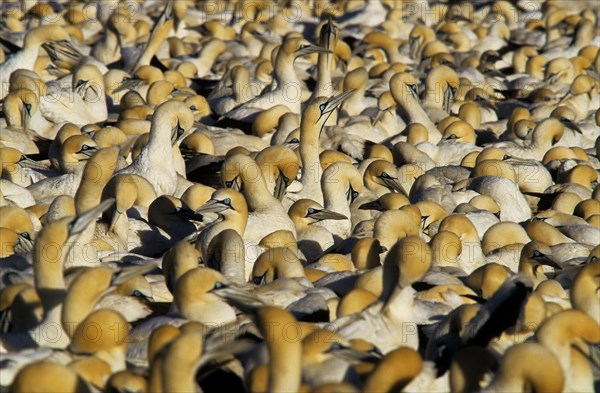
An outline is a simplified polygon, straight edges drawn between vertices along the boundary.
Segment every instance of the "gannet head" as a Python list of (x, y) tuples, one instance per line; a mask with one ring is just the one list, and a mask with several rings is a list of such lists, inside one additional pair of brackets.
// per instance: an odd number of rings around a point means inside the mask
[(279, 50), (289, 55), (296, 57), (308, 55), (312, 53), (330, 53), (330, 51), (324, 48), (319, 47), (312, 44), (304, 38), (291, 36), (284, 41)]
[(348, 218), (343, 215), (323, 208), (321, 205), (314, 201), (309, 199), (300, 199), (291, 206), (288, 213), (294, 223), (300, 225), (310, 225), (316, 222), (329, 219), (338, 220), (343, 220)]
[(196, 214), (203, 214), (211, 212), (220, 214), (226, 216), (232, 212), (236, 212), (239, 214), (247, 214), (247, 204), (243, 195), (239, 192), (230, 188), (217, 189), (212, 195), (210, 199), (202, 206), (196, 210)]
[(43, 25), (35, 28), (28, 32), (25, 38), (24, 43), (24, 47), (28, 48), (41, 45), (42, 43), (54, 41), (67, 41), (70, 39), (69, 35), (66, 30), (62, 27), (57, 25)]
[(305, 108), (302, 114), (301, 124), (305, 123), (308, 125), (316, 125), (320, 130), (334, 110), (342, 104), (344, 100), (348, 98), (355, 90), (349, 90), (329, 98), (321, 97), (318, 98)]
[(364, 175), (364, 181), (365, 185), (369, 185), (371, 182), (387, 188), (391, 191), (399, 192), (406, 195), (406, 193), (398, 178), (398, 170), (395, 165), (386, 160), (374, 160), (367, 168)]
[(170, 129), (171, 129), (170, 138), (172, 145), (174, 145), (185, 136), (185, 135), (192, 127), (194, 123), (194, 117), (192, 112), (185, 103), (173, 100), (164, 103), (157, 107), (153, 116), (153, 124), (159, 122)]
[(391, 93), (394, 99), (398, 103), (406, 102), (406, 98), (411, 97), (416, 100), (418, 100), (418, 82), (416, 78), (411, 74), (406, 72), (402, 72), (394, 75), (390, 80), (389, 84)]

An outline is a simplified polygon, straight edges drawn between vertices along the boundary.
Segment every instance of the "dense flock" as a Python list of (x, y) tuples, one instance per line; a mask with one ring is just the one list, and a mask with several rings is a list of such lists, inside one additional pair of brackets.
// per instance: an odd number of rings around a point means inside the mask
[(4, 0), (0, 5), (0, 390), (15, 392), (217, 392), (591, 392), (600, 390), (600, 2), (593, 0), (279, 0), (104, 0), (70, 1)]

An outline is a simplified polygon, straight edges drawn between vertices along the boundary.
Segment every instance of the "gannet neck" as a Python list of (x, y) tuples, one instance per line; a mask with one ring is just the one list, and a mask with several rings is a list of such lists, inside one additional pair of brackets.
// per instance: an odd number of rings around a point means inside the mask
[(248, 207), (250, 211), (265, 210), (276, 204), (280, 203), (268, 190), (262, 171), (260, 167), (255, 160), (248, 156), (240, 154), (231, 157), (230, 161), (223, 165), (223, 172), (229, 172), (232, 170), (237, 172), (242, 182), (243, 192), (248, 203)]
[(253, 267), (252, 276), (255, 283), (268, 283), (279, 278), (305, 278), (306, 276), (302, 265), (296, 255), (295, 250), (285, 247), (275, 247), (267, 250), (257, 259)]
[(198, 390), (195, 380), (197, 362), (202, 354), (203, 350), (203, 337), (201, 331), (189, 331), (181, 334), (172, 342), (168, 346), (162, 362), (162, 372), (163, 388), (165, 392), (193, 392)]
[(265, 338), (267, 344), (269, 355), (269, 363), (268, 392), (294, 392), (298, 391), (301, 382), (302, 364), (302, 340), (286, 340), (286, 330), (295, 330), (294, 326), (300, 329), (300, 327), (294, 318), (289, 312), (279, 308), (271, 306), (267, 306), (258, 310), (257, 315), (257, 323), (262, 334)]
[(562, 391), (565, 383), (564, 373), (560, 364), (554, 355), (542, 345), (535, 343), (522, 343), (514, 346), (508, 349), (504, 356), (500, 367), (493, 382), (483, 391), (491, 392), (522, 391), (524, 385), (530, 385), (533, 391)]
[(245, 269), (245, 248), (243, 240), (239, 232), (233, 229), (225, 229), (214, 238), (209, 245), (206, 258), (208, 262), (208, 266), (221, 272), (227, 279), (236, 284), (241, 285), (245, 283), (247, 275)]
[(38, 388), (43, 387), (48, 390), (67, 392), (84, 392), (89, 391), (89, 388), (82, 378), (78, 376), (76, 372), (69, 367), (47, 361), (32, 362), (19, 371), (10, 387), (11, 391), (19, 393), (31, 392)]
[(597, 291), (600, 286), (600, 262), (597, 256), (600, 250), (600, 246), (597, 246), (589, 256), (596, 258), (594, 261), (589, 261), (578, 273), (573, 282), (570, 293), (570, 299), (574, 308), (585, 312), (590, 316), (595, 319), (597, 323), (600, 323), (600, 301), (597, 297)]
[(316, 128), (316, 124), (311, 124), (303, 119), (300, 128), (300, 157), (302, 162), (301, 175), (302, 183), (306, 185), (311, 184), (319, 184), (322, 176), (322, 169), (319, 160), (319, 139), (320, 129)]
[(119, 151), (119, 147), (110, 147), (98, 150), (88, 161), (85, 166), (79, 187), (75, 195), (75, 203), (77, 214), (82, 214), (95, 207), (100, 203), (104, 187), (108, 182), (114, 173)]
[[(25, 109), (24, 104), (19, 94), (14, 92), (7, 95), (4, 100), (3, 107), (7, 124), (10, 127), (25, 127), (22, 121), (24, 116), (23, 111)], [(31, 94), (35, 94), (32, 91)]]
[(408, 118), (410, 123), (419, 123), (426, 127), (429, 134), (429, 141), (436, 144), (441, 138), (441, 133), (433, 123), (423, 108), (419, 103), (417, 99), (416, 93), (412, 90), (412, 86), (416, 86), (416, 82), (412, 76), (412, 75), (405, 73), (400, 73), (393, 76), (390, 80), (390, 91), (395, 101), (402, 109)]
[(74, 334), (76, 328), (91, 312), (94, 308), (102, 295), (110, 286), (113, 273), (112, 270), (106, 267), (96, 267), (83, 270), (69, 286), (69, 290), (65, 298), (62, 310), (62, 325), (69, 335)]
[(246, 67), (240, 66), (236, 66), (232, 71), (232, 83), (233, 95), (236, 102), (245, 102), (247, 99), (247, 91), (250, 87), (250, 77), (249, 72)]
[(69, 236), (68, 225), (72, 222), (72, 218), (68, 217), (47, 223), (38, 234), (37, 238), (34, 244), (34, 260), (33, 262), (35, 285), (37, 289), (50, 289), (65, 290), (65, 285), (63, 274), (63, 266), (65, 254), (62, 252), (63, 247)]
[(403, 347), (390, 352), (383, 358), (369, 377), (363, 387), (364, 391), (382, 391), (401, 390), (413, 379), (420, 373), (423, 367), (423, 362), (420, 355), (413, 349)]
[(275, 58), (274, 65), (274, 74), (278, 89), (300, 89), (300, 82), (294, 68), (295, 53), (287, 53), (280, 47)]
[(554, 118), (550, 118), (543, 121), (537, 125), (533, 132), (531, 146), (538, 151), (544, 152), (551, 148), (554, 143), (562, 138), (564, 131), (564, 127), (560, 121)]
[(393, 246), (399, 238), (412, 235), (417, 235), (420, 233), (420, 229), (409, 214), (401, 210), (388, 210), (390, 211), (383, 212), (375, 222), (374, 231), (374, 237), (380, 241), (381, 245), (389, 249), (389, 248)]

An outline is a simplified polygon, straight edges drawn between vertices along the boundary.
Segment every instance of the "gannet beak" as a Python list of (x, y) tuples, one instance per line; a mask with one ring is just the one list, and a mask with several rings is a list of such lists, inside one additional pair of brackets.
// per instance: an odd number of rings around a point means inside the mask
[(212, 362), (218, 362), (219, 359), (224, 357), (228, 359), (233, 355), (241, 354), (249, 352), (255, 348), (256, 344), (253, 340), (243, 339), (230, 342), (225, 342), (212, 348), (201, 356), (196, 365), (196, 369), (200, 369), (204, 366)]
[(22, 126), (25, 133), (29, 130), (29, 121), (31, 116), (30, 111), (24, 104), (21, 111), (21, 116)]
[(203, 220), (203, 215), (193, 211), (191, 209), (187, 208), (182, 208), (177, 211), (174, 214), (180, 218), (192, 221), (202, 222)]
[(449, 113), (450, 110), (456, 93), (456, 88), (452, 87), (453, 86), (448, 85), (445, 90), (444, 95), (444, 111)]
[(109, 198), (99, 203), (99, 205), (76, 217), (74, 219), (70, 225), (69, 232), (70, 236), (78, 235), (84, 231), (88, 226), (92, 222), (102, 213), (115, 203), (115, 198)]
[(375, 126), (381, 119), (384, 115), (390, 108), (385, 108), (387, 109), (379, 110), (378, 110), (377, 114), (374, 119), (372, 123), (373, 126)]
[(18, 163), (21, 167), (25, 168), (36, 169), (46, 169), (44, 166), (37, 162), (31, 159), (24, 155), (23, 155), (19, 161)]
[(87, 86), (88, 81), (84, 80), (78, 80), (74, 88), (74, 91), (81, 96), (84, 96), (84, 93)]
[(406, 196), (407, 196), (406, 193), (400, 183), (399, 183), (397, 178), (390, 177), (384, 178), (385, 177), (380, 177), (380, 179), (384, 182), (387, 187), (393, 190)]
[(224, 211), (230, 208), (229, 206), (220, 201), (211, 199), (202, 206), (196, 210), (195, 214), (217, 213), (223, 212)]
[(109, 231), (112, 232), (116, 224), (116, 223), (123, 213), (122, 213), (115, 209), (111, 217), (111, 219), (109, 227)]
[(258, 298), (243, 290), (239, 288), (232, 286), (228, 286), (218, 289), (212, 291), (212, 293), (230, 302), (235, 306), (243, 311), (246, 310), (262, 306), (263, 304)]
[(558, 269), (562, 270), (562, 266), (560, 265), (556, 262), (549, 256), (545, 254), (541, 254), (541, 255), (536, 257), (536, 256), (532, 257), (532, 259), (543, 265), (549, 266)]
[(299, 53), (304, 56), (304, 55), (308, 55), (314, 53), (331, 53), (333, 52), (329, 50), (315, 45), (309, 45), (299, 49), (298, 52)]
[(346, 361), (351, 364), (366, 362), (376, 362), (380, 360), (382, 356), (375, 353), (367, 352), (363, 352), (355, 349), (351, 347), (341, 347), (343, 348), (327, 351), (336, 357)]
[(15, 251), (17, 248), (22, 252), (32, 252), (34, 243), (31, 237), (26, 238), (21, 235), (20, 234), (17, 241), (17, 245), (15, 245)]
[(383, 211), (383, 209), (379, 201), (377, 200), (369, 202), (368, 202), (361, 205), (359, 207), (360, 210), (370, 210)]
[(329, 219), (334, 220), (343, 220), (348, 218), (345, 215), (335, 212), (324, 209), (320, 210), (315, 210), (315, 212), (307, 214), (309, 215), (307, 216), (319, 221)]
[(567, 127), (571, 129), (572, 129), (580, 134), (583, 134), (583, 132), (579, 126), (575, 123), (572, 121), (568, 119), (560, 119), (561, 123)]
[(322, 115), (325, 114), (330, 113), (334, 110), (346, 100), (355, 90), (356, 89), (351, 89), (342, 93), (332, 97), (325, 103), (325, 107), (321, 110)]
[(274, 191), (274, 195), (278, 200), (282, 201), (287, 189), (289, 180), (284, 176), (280, 174), (277, 178)]
[(419, 47), (419, 39), (416, 37), (414, 37), (409, 39), (409, 49), (412, 60), (417, 58), (417, 54)]
[(116, 286), (120, 285), (126, 282), (132, 278), (137, 276), (141, 276), (150, 272), (154, 270), (159, 267), (158, 260), (147, 260), (142, 264), (129, 266), (122, 268), (118, 270), (112, 275), (111, 280), (111, 285)]
[(363, 52), (371, 47), (370, 44), (362, 42), (358, 44), (351, 53), (352, 55), (356, 55)]
[(550, 84), (552, 84), (556, 83), (557, 79), (562, 75), (562, 72), (557, 72), (559, 73), (556, 73), (549, 75), (549, 79), (548, 79)]
[(480, 102), (481, 105), (496, 112), (498, 112), (498, 110), (497, 106), (493, 103), (487, 100), (484, 100)]

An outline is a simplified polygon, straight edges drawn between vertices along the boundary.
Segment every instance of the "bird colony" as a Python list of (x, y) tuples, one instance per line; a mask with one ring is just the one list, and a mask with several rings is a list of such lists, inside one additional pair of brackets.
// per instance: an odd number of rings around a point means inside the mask
[(591, 392), (600, 390), (600, 2), (589, 0), (337, 0), (5, 1), (0, 4), (0, 192), (0, 388), (11, 392), (243, 392)]

